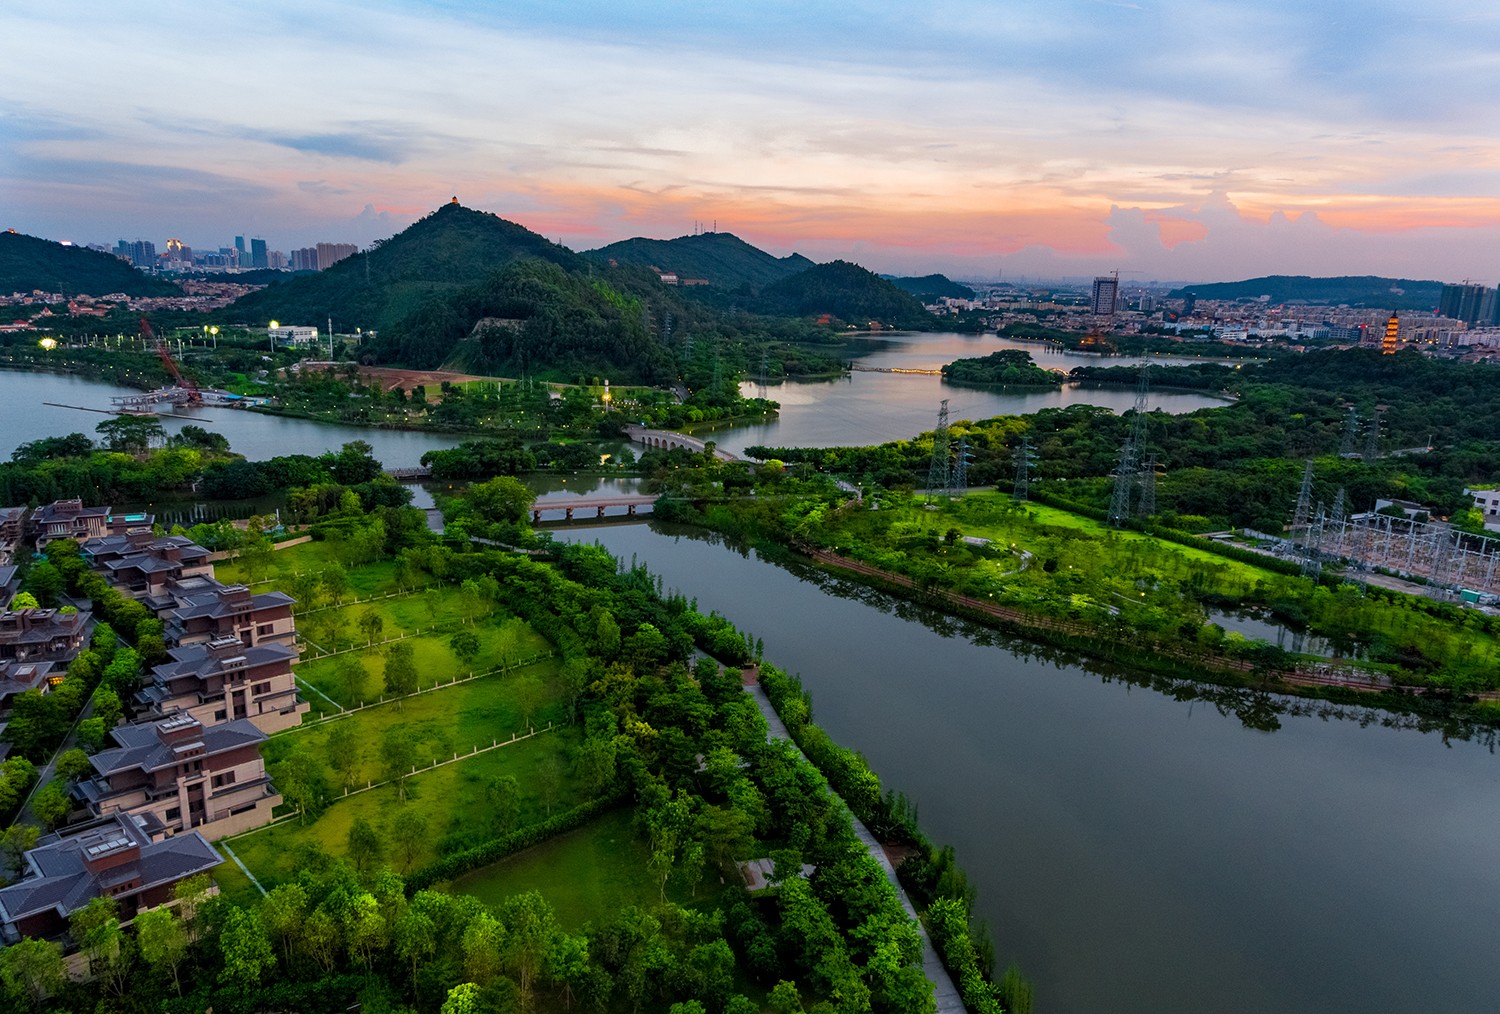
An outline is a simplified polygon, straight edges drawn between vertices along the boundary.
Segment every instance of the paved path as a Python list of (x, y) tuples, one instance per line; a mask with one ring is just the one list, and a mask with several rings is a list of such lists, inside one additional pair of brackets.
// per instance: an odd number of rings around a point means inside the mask
[[(850, 816), (856, 835), (882, 868), (896, 892), (905, 911), (916, 922), (922, 941), (924, 975), (934, 986), (937, 1014), (964, 1014), (965, 1010), (959, 991), (932, 944), (908, 896), (898, 880), (895, 870), (883, 848), (866, 826), (850, 810)], [(768, 724), (768, 739), (783, 739), (791, 741), (789, 733), (764, 691), (758, 684), (748, 684), (744, 688), (752, 697)], [(834, 792), (834, 796), (847, 809), (847, 805)]]

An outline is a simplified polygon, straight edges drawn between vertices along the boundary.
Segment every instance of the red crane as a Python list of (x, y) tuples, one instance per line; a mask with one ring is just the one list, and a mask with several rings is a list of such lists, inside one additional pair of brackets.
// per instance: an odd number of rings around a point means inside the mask
[(186, 393), (186, 401), (190, 404), (202, 404), (202, 395), (196, 384), (182, 374), (177, 364), (171, 355), (165, 341), (156, 335), (144, 316), (140, 320), (140, 328), (143, 338), (151, 342), (158, 356), (177, 387)]

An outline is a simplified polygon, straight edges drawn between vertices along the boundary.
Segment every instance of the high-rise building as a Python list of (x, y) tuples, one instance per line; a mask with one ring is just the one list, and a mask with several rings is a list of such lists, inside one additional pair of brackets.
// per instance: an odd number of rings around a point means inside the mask
[(1495, 298), (1494, 291), (1480, 284), (1466, 282), (1459, 284), (1445, 284), (1441, 290), (1438, 311), (1441, 316), (1474, 325), (1481, 322), (1489, 323), (1485, 313), (1487, 308), (1491, 316), (1494, 312)]
[(1119, 283), (1117, 278), (1112, 276), (1103, 276), (1094, 278), (1091, 302), (1091, 313), (1098, 315), (1112, 315), (1116, 312)]
[(236, 236), (234, 240), (234, 247), (241, 261), (244, 261), (247, 249), (245, 244), (245, 240), (244, 236)]
[(267, 253), (267, 245), (265, 240), (260, 238), (251, 238), (250, 243), (250, 267), (260, 269), (267, 268), (269, 264)]
[(1181, 316), (1186, 317), (1193, 315), (1196, 305), (1196, 293), (1192, 292), (1188, 292), (1185, 296)]
[(122, 239), (118, 241), (115, 250), (115, 255), (127, 261), (137, 268), (150, 269), (157, 266), (156, 250), (153, 242), (139, 240), (128, 242)]
[(1139, 298), (1138, 307), (1140, 312), (1144, 314), (1150, 314), (1154, 312), (1156, 308), (1156, 301), (1154, 296), (1150, 293), (1142, 293)]
[(348, 243), (318, 243), (316, 246), (317, 260), (316, 270), (326, 270), (335, 263), (353, 255), (357, 252), (357, 245)]
[(290, 267), (292, 271), (315, 271), (319, 269), (319, 256), (316, 248), (301, 248), (290, 251)]

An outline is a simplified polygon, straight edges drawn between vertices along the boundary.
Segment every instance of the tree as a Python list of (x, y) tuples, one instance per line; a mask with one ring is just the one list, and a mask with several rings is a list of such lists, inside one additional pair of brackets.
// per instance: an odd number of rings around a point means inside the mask
[(726, 870), (738, 855), (742, 855), (753, 846), (753, 821), (748, 815), (736, 809), (705, 805), (694, 820), (694, 829), (704, 845), (710, 857), (720, 870)]
[(417, 743), (409, 731), (401, 726), (394, 726), (386, 730), (382, 740), (382, 756), (387, 779), (396, 782), (399, 798), (403, 803), (406, 799), (406, 782), (417, 762)]
[(508, 476), (501, 476), (470, 486), (462, 498), (469, 511), (485, 522), (493, 524), (514, 524), (529, 516), (536, 494), (520, 481)]
[(70, 915), (68, 933), (88, 958), (90, 972), (118, 991), (123, 984), (125, 939), (118, 917), (118, 906), (114, 899), (102, 896), (93, 898), (86, 906)]
[(383, 672), (385, 692), (399, 696), (409, 695), (417, 690), (418, 675), (414, 660), (414, 654), (411, 645), (405, 642), (394, 642), (387, 647)]
[[(24, 584), (25, 590), (33, 595), (44, 606), (51, 607), (57, 605), (59, 598), (65, 589), (65, 580), (56, 566), (49, 561), (43, 560), (34, 564), (28, 572)], [(12, 608), (20, 608), (13, 605)]]
[(96, 688), (92, 696), (92, 703), (93, 715), (101, 720), (106, 728), (111, 728), (118, 724), (123, 715), (123, 706), (117, 692), (107, 687), (101, 686)]
[(520, 788), (518, 780), (514, 776), (502, 775), (491, 780), (486, 787), (485, 793), (486, 801), (493, 822), (498, 834), (507, 834), (514, 826), (520, 812)]
[(340, 656), (335, 663), (333, 675), (335, 684), (346, 703), (353, 704), (362, 700), (366, 681), (368, 677), (368, 670), (360, 657), (353, 653), (347, 653)]
[(61, 945), (53, 942), (24, 937), (18, 942), (0, 950), (0, 982), (4, 983), (7, 992), (22, 999), (33, 1009), (40, 1010), (45, 1001), (63, 988), (67, 978)]
[(18, 873), (23, 869), (24, 854), (35, 846), (41, 832), (40, 828), (32, 824), (15, 823), (0, 833), (0, 847), (12, 871)]
[(457, 657), (465, 666), (471, 668), (478, 656), (481, 648), (479, 637), (471, 630), (461, 630), (453, 635), (450, 640), (450, 646)]
[(137, 943), (142, 960), (150, 967), (161, 973), (170, 973), (175, 990), (181, 996), (181, 986), (178, 969), (187, 952), (189, 941), (186, 927), (166, 908), (154, 908), (141, 913), (134, 920)]
[(352, 786), (354, 774), (359, 764), (362, 752), (359, 735), (352, 723), (346, 720), (333, 723), (325, 743), (325, 754), (332, 769), (339, 776), (341, 789), (346, 792)]
[(427, 821), (416, 809), (402, 807), (391, 821), (389, 834), (399, 859), (402, 873), (407, 873), (425, 843), (428, 826)]
[(514, 896), (506, 902), (502, 914), (502, 919), (507, 928), (505, 955), (507, 964), (515, 971), (520, 986), (522, 1010), (530, 1009), (534, 979), (542, 967), (553, 938), (559, 931), (552, 908), (539, 893), (533, 890)]
[(35, 609), (40, 608), (40, 604), (37, 598), (29, 592), (24, 591), (15, 595), (11, 600), (7, 608), (12, 611), (18, 611), (26, 609)]
[(536, 773), (536, 785), (539, 794), (550, 815), (559, 798), (563, 774), (561, 764), (555, 755), (549, 754), (541, 761)]
[(92, 773), (92, 765), (88, 756), (83, 749), (73, 748), (60, 755), (56, 760), (54, 769), (58, 776), (70, 782), (76, 782)]
[(385, 843), (378, 829), (362, 817), (355, 817), (346, 838), (347, 852), (356, 871), (360, 873), (368, 872), (383, 860), (385, 853)]
[(502, 970), (501, 955), (505, 940), (505, 927), (487, 911), (481, 910), (470, 920), (461, 937), (462, 973), (471, 980), (482, 985), (488, 983), (498, 976)]
[(265, 976), (275, 965), (275, 957), (265, 931), (256, 913), (235, 907), (229, 909), (219, 940), (219, 947), (222, 966), (219, 977), (222, 984), (248, 993), (259, 985)]
[(309, 900), (306, 890), (299, 884), (291, 883), (277, 886), (268, 893), (260, 905), (261, 920), (270, 937), (281, 944), (284, 959), (290, 962), (293, 942), (301, 935), (306, 918)]
[(334, 603), (341, 603), (352, 587), (346, 568), (336, 561), (321, 571), (319, 575), (319, 580), (322, 586)]
[(55, 778), (40, 790), (32, 800), (32, 809), (36, 816), (49, 828), (55, 828), (64, 822), (72, 809), (72, 803), (65, 782)]
[(367, 645), (372, 643), (383, 633), (384, 619), (375, 609), (371, 608), (362, 612), (357, 620), (357, 624), (362, 634), (366, 637)]
[(512, 684), (512, 692), (518, 709), (521, 713), (524, 724), (529, 728), (536, 712), (546, 698), (546, 688), (536, 675), (527, 674), (516, 678)]
[(482, 1008), (480, 1001), (480, 988), (476, 983), (468, 982), (452, 987), (448, 992), (439, 1014), (479, 1014)]
[(159, 446), (165, 442), (165, 429), (155, 416), (127, 416), (116, 417), (98, 424), (94, 429), (103, 437), (106, 447), (112, 451), (142, 456), (154, 445)]

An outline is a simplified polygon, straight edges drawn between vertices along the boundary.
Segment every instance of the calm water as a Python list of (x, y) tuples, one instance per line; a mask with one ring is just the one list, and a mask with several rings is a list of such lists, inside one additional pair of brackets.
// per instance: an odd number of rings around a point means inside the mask
[[(179, 417), (162, 416), (165, 430), (175, 434), (183, 425), (195, 424), (228, 437), (232, 450), (254, 461), (294, 453), (317, 455), (353, 440), (364, 440), (373, 446), (375, 456), (388, 467), (416, 466), (422, 454), (429, 449), (457, 446), (462, 437), (390, 430), (381, 430), (276, 417), (226, 408), (203, 408)], [(111, 396), (140, 393), (135, 390), (72, 376), (0, 371), (0, 459), (6, 459), (19, 444), (44, 437), (79, 432), (94, 438), (95, 428), (107, 415), (44, 403), (108, 410)]]
[[(716, 440), (721, 447), (739, 453), (749, 446), (762, 445), (770, 447), (868, 445), (909, 438), (935, 427), (940, 401), (948, 398), (951, 420), (975, 420), (1074, 404), (1099, 405), (1120, 413), (1134, 406), (1134, 389), (1067, 386), (1059, 390), (987, 389), (951, 385), (934, 375), (854, 372), (846, 377), (829, 381), (772, 385), (763, 389), (751, 382), (741, 386), (747, 397), (763, 394), (781, 403), (780, 417), (769, 422), (696, 431), (699, 436)], [(856, 360), (860, 365), (879, 368), (936, 369), (957, 358), (983, 356), (1002, 348), (1024, 348), (1042, 367), (1068, 370), (1081, 365), (1129, 365), (1142, 361), (1133, 357), (1107, 357), (1061, 351), (1046, 345), (1014, 342), (989, 335), (941, 333), (883, 337), (870, 341), (871, 351)], [(1223, 400), (1196, 393), (1161, 391), (1151, 394), (1150, 407), (1177, 414), (1224, 404)], [(1150, 357), (1153, 365), (1182, 365), (1191, 359)]]
[(1079, 666), (1046, 662), (975, 642), (955, 623), (942, 635), (913, 618), (914, 609), (861, 589), (868, 602), (838, 597), (799, 576), (713, 541), (652, 525), (563, 530), (558, 537), (600, 542), (627, 561), (634, 553), (666, 582), (765, 641), (768, 658), (801, 675), (814, 696), (816, 718), (838, 741), (863, 752), (885, 781), (918, 801), (923, 825), (936, 841), (953, 844), (978, 888), (979, 913), (990, 922), (1000, 963), (1016, 959), (1038, 987), (1038, 1013), (1493, 1011), (1500, 985), (1491, 936), (1500, 901), (1500, 761), (1481, 746), (1421, 732), (1283, 715), (1279, 732), (1256, 732), (1207, 705), (1108, 680)]

